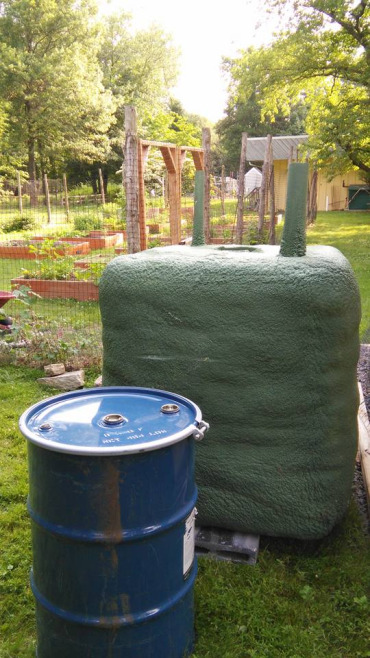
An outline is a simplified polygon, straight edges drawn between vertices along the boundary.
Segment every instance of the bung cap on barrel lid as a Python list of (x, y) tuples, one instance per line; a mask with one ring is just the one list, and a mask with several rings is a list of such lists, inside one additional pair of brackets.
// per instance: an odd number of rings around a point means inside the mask
[(41, 401), (24, 412), (19, 421), (20, 430), (29, 441), (46, 449), (66, 453), (94, 455), (128, 454), (156, 450), (178, 442), (193, 434), (195, 438), (201, 438), (208, 425), (202, 421), (201, 411), (193, 402), (179, 395), (160, 390), (135, 387), (100, 387), (66, 393)]

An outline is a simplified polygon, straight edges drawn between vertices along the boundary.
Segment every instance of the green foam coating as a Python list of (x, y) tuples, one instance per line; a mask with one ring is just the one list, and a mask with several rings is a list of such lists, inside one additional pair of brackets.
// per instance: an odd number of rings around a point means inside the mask
[(289, 165), (285, 219), (281, 242), (280, 255), (286, 257), (297, 257), (304, 256), (306, 252), (306, 216), (307, 200), (308, 178), (308, 163), (292, 163)]
[(187, 396), (200, 406), (204, 419), (212, 424), (203, 441), (197, 445), (196, 474), (199, 496), (197, 507), (201, 524), (260, 534), (313, 539), (325, 536), (343, 516), (350, 498), (357, 441), (357, 419), (358, 397), (356, 371), (359, 348), (360, 305), (358, 287), (349, 263), (339, 251), (331, 247), (309, 246), (305, 256), (286, 258), (279, 256), (279, 247), (165, 247), (116, 258), (105, 268), (100, 285), (100, 301), (103, 325), (103, 385), (131, 385), (161, 388)]
[(192, 246), (199, 246), (205, 244), (204, 225), (204, 183), (205, 175), (203, 170), (197, 170), (195, 174), (194, 203), (194, 214), (193, 233)]

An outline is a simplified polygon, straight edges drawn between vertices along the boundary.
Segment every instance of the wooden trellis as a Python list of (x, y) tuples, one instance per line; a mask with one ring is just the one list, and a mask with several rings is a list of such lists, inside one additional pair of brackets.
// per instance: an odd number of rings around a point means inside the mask
[(150, 148), (157, 148), (161, 152), (168, 174), (170, 234), (172, 244), (179, 244), (181, 237), (181, 173), (187, 151), (191, 153), (195, 167), (197, 171), (204, 171), (204, 149), (190, 146), (178, 146), (174, 144), (138, 139), (136, 129), (136, 113), (135, 108), (125, 107), (125, 122), (126, 138), (124, 150), (125, 159), (124, 176), (124, 183), (126, 191), (126, 209), (128, 248), (129, 254), (146, 249), (146, 212), (145, 197), (144, 174)]

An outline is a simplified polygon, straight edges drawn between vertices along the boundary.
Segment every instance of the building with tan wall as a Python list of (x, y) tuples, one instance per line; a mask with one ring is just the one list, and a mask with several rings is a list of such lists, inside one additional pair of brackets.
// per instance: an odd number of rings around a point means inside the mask
[[(272, 138), (272, 146), (274, 166), (275, 198), (275, 206), (277, 210), (285, 210), (285, 205), (287, 186), (288, 163), (298, 159), (303, 145), (308, 139), (308, 135), (300, 135), (296, 136), (277, 136)], [(359, 171), (354, 170), (328, 181), (323, 171), (318, 171), (317, 192), (317, 207), (318, 211), (333, 210), (343, 210), (348, 208), (349, 186), (363, 186)], [(259, 137), (257, 138), (248, 138), (247, 147), (247, 165), (261, 167), (264, 160), (267, 137)]]

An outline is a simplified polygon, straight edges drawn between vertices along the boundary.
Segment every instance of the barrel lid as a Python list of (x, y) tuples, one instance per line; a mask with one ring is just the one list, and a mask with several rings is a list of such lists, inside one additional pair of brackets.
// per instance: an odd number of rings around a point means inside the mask
[(43, 400), (27, 409), (22, 415), (19, 421), (20, 430), (29, 441), (49, 450), (68, 453), (95, 455), (128, 454), (156, 450), (178, 442), (195, 433), (202, 417), (200, 409), (192, 402), (186, 398), (166, 391), (136, 387), (104, 387), (80, 390), (59, 395)]

